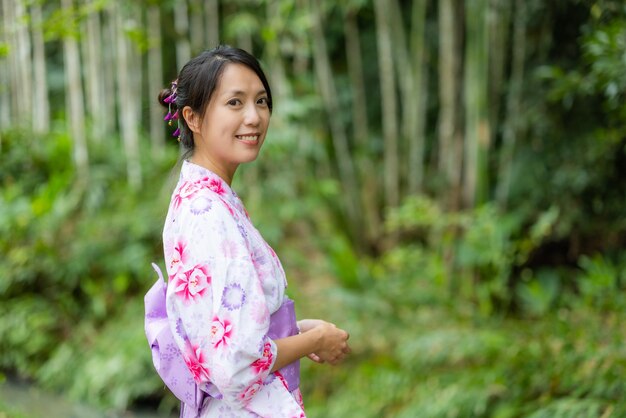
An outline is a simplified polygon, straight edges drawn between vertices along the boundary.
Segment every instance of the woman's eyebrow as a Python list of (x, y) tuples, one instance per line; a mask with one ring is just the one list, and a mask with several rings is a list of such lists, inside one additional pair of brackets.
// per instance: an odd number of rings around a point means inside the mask
[[(242, 96), (246, 95), (246, 92), (242, 90), (236, 89), (231, 90), (227, 91), (222, 95), (227, 96)], [(267, 93), (265, 89), (260, 89), (256, 94), (256, 96), (262, 95)]]

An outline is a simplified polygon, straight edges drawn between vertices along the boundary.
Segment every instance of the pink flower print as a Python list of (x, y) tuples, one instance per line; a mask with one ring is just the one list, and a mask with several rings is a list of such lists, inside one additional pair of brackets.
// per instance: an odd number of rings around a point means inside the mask
[(289, 390), (289, 388), (286, 380), (280, 371), (276, 370), (274, 373), (286, 389)]
[(224, 200), (222, 198), (222, 201), (224, 205), (232, 216), (235, 216), (235, 213), (231, 206)]
[(186, 255), (185, 250), (186, 244), (182, 241), (178, 241), (174, 247), (172, 258), (170, 264), (170, 271), (175, 272), (182, 268), (186, 260)]
[[(304, 403), (301, 391), (300, 392), (299, 388), (295, 390), (295, 398), (297, 402), (302, 409), (304, 409)], [(302, 414), (301, 412), (300, 417), (304, 418), (305, 416), (303, 412)]]
[(209, 188), (211, 190), (219, 195), (224, 195), (225, 193), (225, 189), (223, 188), (223, 184), (221, 180), (213, 178), (214, 179), (210, 179)]
[(209, 370), (207, 361), (207, 357), (200, 347), (196, 345), (191, 345), (186, 348), (188, 349), (184, 358), (185, 362), (193, 377), (196, 382), (199, 383), (203, 381), (207, 381), (209, 378)]
[(252, 305), (250, 310), (252, 318), (257, 324), (261, 325), (265, 325), (269, 318), (269, 311), (265, 303), (257, 299)]
[(229, 345), (232, 332), (232, 324), (226, 319), (222, 320), (217, 316), (213, 318), (211, 326), (211, 341), (215, 348), (219, 348), (220, 345), (225, 346)]
[(174, 197), (174, 208), (178, 208), (184, 199), (188, 199), (192, 197), (197, 193), (200, 188), (196, 182), (188, 182), (183, 183)]
[(263, 348), (262, 357), (258, 359), (251, 364), (252, 369), (254, 370), (256, 374), (269, 370), (272, 364), (273, 356), (271, 349), (271, 344), (268, 342), (266, 342)]
[(271, 246), (270, 247), (267, 243), (265, 244), (267, 248), (270, 252), (270, 254), (273, 256), (271, 257), (277, 258), (277, 256), (275, 252)]
[(244, 392), (239, 395), (239, 398), (245, 403), (249, 403), (252, 398), (259, 390), (262, 386), (262, 380), (258, 380), (251, 385), (247, 388), (246, 388)]
[(197, 265), (192, 269), (184, 272), (180, 271), (173, 277), (174, 289), (176, 294), (183, 298), (184, 302), (187, 304), (204, 295), (207, 291), (211, 282), (211, 278), (208, 273), (208, 267), (205, 265)]

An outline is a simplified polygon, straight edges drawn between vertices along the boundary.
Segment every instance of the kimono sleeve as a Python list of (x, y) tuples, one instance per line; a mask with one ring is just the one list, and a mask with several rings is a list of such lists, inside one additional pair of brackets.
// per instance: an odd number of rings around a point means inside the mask
[(269, 327), (269, 312), (263, 290), (242, 227), (234, 217), (234, 213), (226, 203), (208, 192), (181, 206), (175, 220), (176, 226), (169, 242), (165, 242), (169, 281), (167, 296), (167, 309), (177, 344), (181, 350), (186, 363), (198, 385), (213, 396), (222, 396), (225, 402), (236, 409), (245, 408), (269, 374), (276, 357), (276, 345), (267, 335)]

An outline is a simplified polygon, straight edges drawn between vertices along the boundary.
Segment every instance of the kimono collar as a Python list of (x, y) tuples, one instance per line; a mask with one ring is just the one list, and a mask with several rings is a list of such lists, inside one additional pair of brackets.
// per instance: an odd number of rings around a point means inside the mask
[(217, 194), (231, 206), (236, 209), (245, 214), (246, 212), (240, 199), (236, 193), (231, 188), (222, 178), (210, 170), (187, 160), (184, 160), (181, 170), (181, 179), (187, 182), (201, 183), (202, 188), (208, 188)]

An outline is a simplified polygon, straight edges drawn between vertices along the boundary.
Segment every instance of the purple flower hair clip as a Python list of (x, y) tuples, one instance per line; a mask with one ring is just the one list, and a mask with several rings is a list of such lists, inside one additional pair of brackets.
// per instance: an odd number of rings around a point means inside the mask
[[(171, 94), (164, 99), (164, 103), (168, 103), (168, 112), (163, 120), (167, 121), (169, 126), (171, 126), (174, 120), (179, 121), (179, 114), (178, 109), (172, 114), (172, 104), (176, 105), (177, 93), (177, 79), (171, 83)], [(180, 142), (181, 139), (180, 134), (180, 124), (181, 123), (177, 122), (178, 125), (177, 128), (172, 135)]]

